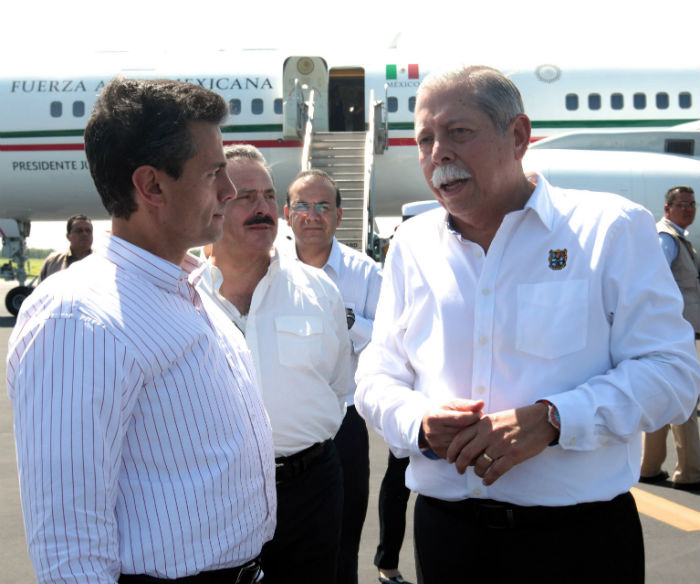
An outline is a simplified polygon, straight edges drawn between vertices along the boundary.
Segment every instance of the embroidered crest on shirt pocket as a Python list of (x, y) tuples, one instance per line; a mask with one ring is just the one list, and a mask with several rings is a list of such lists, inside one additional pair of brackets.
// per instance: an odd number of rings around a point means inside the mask
[(522, 284), (517, 287), (516, 347), (519, 351), (544, 358), (552, 359), (581, 350), (586, 346), (588, 318), (588, 295), (589, 283), (585, 280), (569, 280), (562, 282), (545, 282), (529, 284)]
[(549, 268), (553, 270), (560, 270), (566, 267), (567, 257), (567, 248), (562, 250), (549, 250)]

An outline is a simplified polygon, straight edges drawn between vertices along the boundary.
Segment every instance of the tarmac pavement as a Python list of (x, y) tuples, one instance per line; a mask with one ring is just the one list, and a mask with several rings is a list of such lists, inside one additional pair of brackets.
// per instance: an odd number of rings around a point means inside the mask
[[(645, 541), (647, 582), (651, 584), (698, 584), (700, 578), (700, 494), (675, 490), (666, 483), (661, 485), (638, 485), (635, 494), (641, 515)], [(0, 419), (0, 584), (29, 584), (35, 581), (27, 551), (21, 511), (12, 425), (12, 410), (6, 390), (6, 358), (7, 342), (15, 319), (4, 309), (4, 296), (14, 283), (0, 282)], [(371, 476), (369, 507), (363, 533), (359, 559), (359, 584), (372, 584), (377, 582), (377, 573), (373, 563), (378, 537), (377, 498), (387, 459), (387, 449), (380, 437), (370, 431), (370, 454)], [(407, 515), (407, 529), (401, 556), (401, 570), (407, 581), (416, 582), (413, 555), (412, 494)], [(675, 452), (669, 432), (669, 456), (663, 468), (671, 472), (675, 463)], [(465, 556), (465, 582), (468, 578), (469, 558)], [(581, 561), (596, 561), (596, 558), (581, 558)], [(604, 578), (605, 566), (601, 566), (601, 577)], [(543, 563), (546, 553), (543, 549)]]

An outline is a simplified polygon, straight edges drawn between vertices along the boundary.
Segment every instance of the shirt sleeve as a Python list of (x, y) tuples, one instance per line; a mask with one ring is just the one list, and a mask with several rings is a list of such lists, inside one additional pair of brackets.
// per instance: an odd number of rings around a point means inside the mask
[(399, 243), (396, 238), (389, 251), (383, 273), (383, 280), (374, 322), (372, 341), (360, 355), (356, 377), (357, 389), (355, 395), (355, 405), (360, 414), (376, 432), (382, 435), (395, 456), (402, 457), (419, 453), (418, 436), (423, 416), (430, 408), (430, 401), (422, 393), (413, 391), (415, 375), (404, 348), (403, 338), (406, 331), (406, 311), (411, 302), (407, 300), (412, 291), (405, 289), (403, 275), (403, 260)]
[(610, 323), (610, 355), (612, 367), (575, 388), (546, 397), (557, 406), (561, 417), (560, 445), (565, 449), (593, 450), (614, 442), (626, 442), (641, 431), (653, 431), (668, 423), (680, 424), (686, 421), (697, 404), (700, 375), (692, 327), (682, 316), (683, 304), (678, 288), (660, 250), (651, 215), (646, 210), (631, 210), (627, 217), (618, 220), (608, 232), (604, 246), (606, 257), (603, 266), (603, 301)]
[(51, 318), (33, 325), (35, 330), (24, 330), (11, 343), (8, 367), (8, 389), (14, 408), (18, 466), (25, 525), (30, 556), (39, 582), (115, 583), (120, 573), (118, 530), (115, 514), (115, 505), (122, 444), (130, 416), (143, 380), (140, 371), (124, 346), (102, 328), (85, 319)]
[(354, 354), (359, 354), (369, 343), (372, 333), (382, 281), (382, 274), (379, 268), (373, 266), (366, 281), (366, 295), (365, 302), (362, 312), (355, 311), (355, 322), (349, 332)]
[(676, 241), (672, 236), (667, 233), (661, 232), (663, 233), (659, 233), (659, 242), (664, 255), (669, 265), (675, 260), (678, 254), (678, 245)]

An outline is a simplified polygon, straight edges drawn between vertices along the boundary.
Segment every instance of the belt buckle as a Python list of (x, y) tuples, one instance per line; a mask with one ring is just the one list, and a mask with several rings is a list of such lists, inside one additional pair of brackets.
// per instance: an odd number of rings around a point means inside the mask
[(251, 584), (255, 582), (261, 570), (261, 567), (258, 559), (255, 559), (240, 567), (237, 578), (233, 584)]

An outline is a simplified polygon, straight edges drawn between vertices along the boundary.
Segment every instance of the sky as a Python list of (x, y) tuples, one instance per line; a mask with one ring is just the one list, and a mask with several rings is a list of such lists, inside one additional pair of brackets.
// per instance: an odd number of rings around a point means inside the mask
[(190, 51), (237, 48), (301, 48), (319, 53), (345, 46), (374, 50), (388, 47), (400, 33), (399, 46), (424, 54), (443, 55), (453, 62), (455, 54), (464, 54), (469, 60), (500, 61), (524, 55), (549, 62), (563, 59), (599, 62), (640, 60), (646, 64), (669, 64), (669, 60), (700, 62), (700, 35), (696, 32), (700, 18), (700, 3), (696, 0), (667, 0), (663, 2), (644, 0), (587, 0), (581, 3), (550, 0), (483, 2), (448, 0), (433, 4), (441, 10), (429, 10), (426, 2), (409, 9), (410, 4), (381, 0), (307, 0), (303, 2), (239, 2), (228, 0), (199, 0), (192, 2), (166, 0), (36, 0), (32, 2), (4, 2), (0, 14), (5, 25), (0, 40), (1, 53), (20, 60), (24, 54), (95, 50), (184, 49)]
[[(659, 3), (646, 0), (588, 0), (579, 3), (550, 0), (479, 2), (463, 0), (411, 4), (380, 0), (307, 0), (303, 2), (238, 2), (230, 0), (199, 0), (190, 3), (159, 0), (36, 0), (32, 2), (3, 2), (0, 13), (4, 25), (0, 41), (0, 70), (38, 58), (51, 61), (58, 69), (65, 62), (77, 63), (93, 51), (175, 52), (204, 53), (212, 50), (247, 48), (281, 48), (292, 54), (322, 54), (349, 47), (378, 53), (395, 44), (400, 50), (425, 60), (441, 59), (498, 66), (530, 64), (654, 66), (691, 65), (700, 67), (700, 0), (667, 0)], [(29, 243), (33, 247), (62, 247), (65, 243), (63, 227), (34, 223)]]

